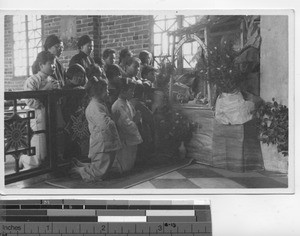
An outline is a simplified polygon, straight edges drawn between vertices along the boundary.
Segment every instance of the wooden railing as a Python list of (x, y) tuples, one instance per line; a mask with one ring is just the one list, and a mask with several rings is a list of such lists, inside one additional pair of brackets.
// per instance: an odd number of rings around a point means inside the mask
[[(86, 106), (88, 101), (84, 90), (54, 90), (52, 91), (33, 91), (5, 92), (5, 111), (4, 109), (5, 125), (4, 143), (5, 148), (4, 152), (5, 158), (5, 184), (7, 184), (26, 179), (53, 171), (62, 166), (68, 165), (72, 157), (82, 158), (87, 156), (88, 150), (89, 134), (84, 112)], [(39, 135), (43, 135), (45, 139), (46, 156), (38, 166), (32, 166), (29, 168), (22, 168), (22, 159), (25, 155), (26, 160), (32, 160), (37, 158), (37, 149), (41, 150), (42, 147), (38, 147), (32, 141), (33, 137), (37, 137)], [(45, 113), (44, 117), (45, 125), (45, 129), (33, 129), (32, 125), (35, 121), (38, 111), (27, 106), (26, 99), (35, 99), (43, 103)], [(14, 161), (9, 163), (9, 159)]]

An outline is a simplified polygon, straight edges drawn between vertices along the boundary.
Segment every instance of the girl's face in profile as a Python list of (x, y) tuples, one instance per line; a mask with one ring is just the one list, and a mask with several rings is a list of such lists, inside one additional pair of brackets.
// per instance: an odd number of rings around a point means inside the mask
[(83, 51), (85, 54), (90, 55), (93, 50), (94, 45), (93, 42), (93, 41), (90, 42), (82, 46), (81, 51)]
[(105, 59), (105, 63), (108, 65), (112, 65), (115, 64), (115, 60), (116, 58), (115, 53), (111, 53), (108, 57), (108, 58)]
[(108, 86), (107, 85), (103, 88), (102, 89), (101, 93), (99, 97), (101, 101), (107, 101), (107, 100), (109, 96)]
[(133, 98), (134, 92), (134, 87), (130, 87), (125, 93), (126, 99), (129, 100)]
[(137, 76), (138, 72), (139, 72), (140, 66), (138, 62), (135, 62), (133, 63), (129, 66), (127, 67), (127, 71), (126, 71), (128, 75), (128, 76), (132, 76), (133, 77)]
[(58, 57), (60, 57), (60, 56), (62, 53), (64, 49), (64, 47), (63, 42), (56, 44), (47, 50), (50, 52), (50, 53)]
[(40, 64), (40, 71), (48, 75), (53, 75), (55, 68), (55, 64), (53, 59), (52, 61), (48, 61), (44, 64)]

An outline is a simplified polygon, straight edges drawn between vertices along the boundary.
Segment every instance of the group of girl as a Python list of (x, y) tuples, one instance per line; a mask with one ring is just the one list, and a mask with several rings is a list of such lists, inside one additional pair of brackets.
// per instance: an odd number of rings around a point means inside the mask
[[(155, 70), (150, 64), (151, 53), (144, 51), (140, 53), (142, 61), (138, 58), (133, 57), (129, 50), (123, 49), (120, 53), (120, 63), (115, 65), (115, 51), (110, 49), (103, 52), (103, 60), (94, 60), (91, 55), (93, 48), (93, 42), (88, 35), (80, 37), (77, 44), (79, 51), (70, 61), (67, 73), (58, 59), (63, 50), (63, 42), (55, 35), (50, 35), (46, 40), (44, 46), (45, 50), (39, 53), (35, 62), (32, 67), (33, 75), (27, 79), (24, 85), (24, 90), (45, 90), (79, 88), (85, 88), (90, 100), (85, 112), (90, 134), (89, 153), (90, 163), (85, 163), (73, 158), (73, 171), (79, 174), (85, 182), (103, 180), (113, 165), (121, 174), (132, 169), (136, 161), (137, 153), (142, 155), (146, 145), (153, 140), (153, 125), (152, 112), (145, 102), (146, 98), (150, 98), (150, 92), (145, 98), (146, 91), (150, 91), (155, 87)], [(34, 131), (45, 130), (45, 105), (37, 99), (27, 99), (27, 105), (35, 110), (35, 120), (31, 126)], [(42, 134), (38, 134), (36, 142), (36, 156), (23, 161), (23, 165), (37, 166), (44, 160), (46, 155), (45, 138)], [(59, 103), (56, 108), (61, 108)], [(142, 66), (142, 72), (139, 71)]]

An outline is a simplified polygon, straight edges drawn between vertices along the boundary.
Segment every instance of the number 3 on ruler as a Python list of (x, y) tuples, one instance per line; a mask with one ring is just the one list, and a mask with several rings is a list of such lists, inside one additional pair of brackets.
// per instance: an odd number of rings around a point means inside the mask
[(158, 225), (158, 231), (160, 231), (161, 232), (163, 228), (162, 225)]

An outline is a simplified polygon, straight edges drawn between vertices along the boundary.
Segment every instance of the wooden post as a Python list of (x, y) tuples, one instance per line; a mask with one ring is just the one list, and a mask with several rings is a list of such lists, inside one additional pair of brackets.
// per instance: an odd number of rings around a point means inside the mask
[[(206, 90), (208, 101), (209, 106), (211, 107), (213, 106), (212, 101), (213, 100), (212, 95), (211, 88), (209, 80), (210, 75), (209, 73), (209, 69), (207, 73), (208, 80), (206, 85), (207, 92)], [(209, 62), (209, 39), (208, 41), (209, 36), (209, 32), (210, 34), (208, 27), (206, 27), (203, 29), (204, 33), (204, 41), (207, 48), (206, 52), (206, 56), (205, 56), (208, 62)], [(208, 64), (208, 70), (209, 68), (209, 63)]]
[[(173, 68), (172, 68), (174, 71), (175, 65), (175, 41), (176, 37), (177, 36), (173, 35), (172, 53), (171, 57), (172, 65)], [(173, 103), (172, 94), (172, 87), (174, 82), (173, 75), (173, 71), (172, 73), (170, 78), (169, 93), (169, 100), (172, 104)]]

